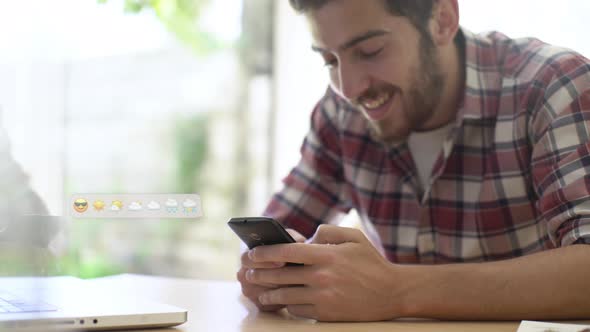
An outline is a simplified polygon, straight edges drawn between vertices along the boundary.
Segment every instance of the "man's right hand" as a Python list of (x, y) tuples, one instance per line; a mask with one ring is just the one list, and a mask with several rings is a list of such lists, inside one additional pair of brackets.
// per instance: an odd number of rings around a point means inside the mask
[[(259, 295), (268, 290), (277, 288), (277, 285), (269, 284), (258, 284), (249, 282), (246, 278), (246, 274), (249, 269), (268, 269), (279, 268), (283, 266), (283, 263), (254, 263), (248, 256), (248, 250), (241, 255), (241, 267), (237, 274), (237, 280), (241, 283), (242, 293), (255, 304), (262, 311), (277, 311), (285, 306), (277, 305), (266, 306), (261, 304), (258, 299)], [(298, 242), (305, 242), (305, 237), (293, 229), (287, 229), (287, 232)]]

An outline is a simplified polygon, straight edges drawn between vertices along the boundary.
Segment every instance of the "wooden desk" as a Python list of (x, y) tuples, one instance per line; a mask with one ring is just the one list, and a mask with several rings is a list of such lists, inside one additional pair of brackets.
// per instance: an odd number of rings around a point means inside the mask
[(515, 332), (518, 328), (519, 322), (449, 322), (427, 321), (399, 321), (364, 323), (324, 323), (307, 320), (296, 319), (285, 312), (278, 314), (258, 312), (255, 306), (242, 296), (238, 282), (208, 281), (157, 277), (125, 274), (116, 276), (89, 280), (95, 287), (107, 287), (111, 291), (137, 294), (144, 297), (185, 308), (189, 311), (187, 322), (174, 329), (158, 329), (149, 331), (233, 332), (238, 331), (282, 332), (299, 331), (336, 331), (340, 332), (355, 331), (422, 332), (420, 331), (453, 332), (468, 331), (489, 332)]

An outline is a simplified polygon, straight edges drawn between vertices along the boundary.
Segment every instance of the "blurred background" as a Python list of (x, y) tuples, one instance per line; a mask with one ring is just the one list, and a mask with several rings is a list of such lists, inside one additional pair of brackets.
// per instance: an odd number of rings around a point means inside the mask
[[(28, 175), (31, 186), (42, 197), (52, 215), (64, 215), (71, 202), (65, 200), (75, 193), (200, 193), (205, 216), (198, 220), (70, 220), (66, 245), (48, 274), (69, 274), (86, 278), (126, 272), (213, 279), (233, 279), (239, 263), (240, 243), (225, 223), (231, 216), (260, 215), (272, 192), (280, 188), (281, 180), (297, 161), (300, 145), (308, 127), (310, 111), (327, 86), (327, 75), (320, 58), (310, 50), (311, 41), (303, 18), (296, 15), (285, 0), (21, 0), (0, 2), (0, 123), (8, 135), (12, 155)], [(547, 42), (568, 47), (590, 57), (590, 40), (584, 35), (589, 27), (584, 14), (590, 12), (588, 0), (551, 1), (547, 0), (460, 0), (461, 25), (475, 32), (498, 30), (512, 37), (535, 36)], [(346, 222), (355, 223), (354, 214)]]

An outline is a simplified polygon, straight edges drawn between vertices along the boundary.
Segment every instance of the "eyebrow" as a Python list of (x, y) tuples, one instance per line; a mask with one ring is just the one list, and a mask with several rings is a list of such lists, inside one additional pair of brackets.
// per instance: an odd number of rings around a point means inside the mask
[[(337, 48), (339, 51), (343, 51), (352, 47), (357, 44), (366, 40), (372, 38), (388, 34), (391, 32), (387, 30), (370, 30), (360, 35), (354, 37)], [(316, 52), (326, 52), (327, 50), (317, 46), (312, 45), (312, 50)]]

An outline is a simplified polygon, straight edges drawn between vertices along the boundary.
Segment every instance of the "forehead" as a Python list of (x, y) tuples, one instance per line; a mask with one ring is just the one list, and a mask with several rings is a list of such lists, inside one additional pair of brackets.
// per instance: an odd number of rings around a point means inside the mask
[(386, 9), (384, 0), (333, 0), (328, 2), (319, 9), (309, 11), (306, 15), (310, 28), (314, 45), (321, 48), (334, 50), (352, 38), (372, 30), (386, 30), (394, 32), (400, 29), (400, 25), (406, 19), (399, 16), (394, 16)]

